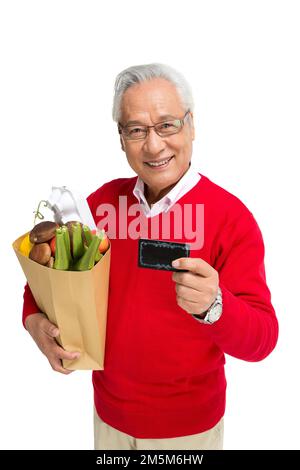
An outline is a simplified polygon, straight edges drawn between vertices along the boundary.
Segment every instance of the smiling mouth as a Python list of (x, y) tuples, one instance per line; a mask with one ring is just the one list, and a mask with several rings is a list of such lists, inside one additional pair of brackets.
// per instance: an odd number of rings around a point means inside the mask
[(174, 156), (174, 155), (170, 157), (160, 161), (147, 162), (143, 162), (147, 165), (153, 168), (159, 167), (163, 167), (167, 165), (169, 162)]

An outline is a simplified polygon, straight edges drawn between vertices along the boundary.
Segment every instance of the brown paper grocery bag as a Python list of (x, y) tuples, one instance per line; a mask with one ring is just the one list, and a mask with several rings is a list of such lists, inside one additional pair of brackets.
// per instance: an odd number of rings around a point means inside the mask
[(104, 360), (106, 329), (108, 296), (110, 259), (110, 248), (96, 265), (90, 270), (81, 272), (57, 270), (43, 266), (31, 260), (18, 251), (20, 244), (26, 233), (13, 243), (13, 248), (21, 265), (35, 300), (41, 312), (45, 313), (51, 322), (57, 325), (60, 331), (58, 341), (66, 351), (81, 351), (80, 358), (72, 361), (63, 359), (63, 366), (68, 369), (75, 370), (83, 369), (104, 370)]

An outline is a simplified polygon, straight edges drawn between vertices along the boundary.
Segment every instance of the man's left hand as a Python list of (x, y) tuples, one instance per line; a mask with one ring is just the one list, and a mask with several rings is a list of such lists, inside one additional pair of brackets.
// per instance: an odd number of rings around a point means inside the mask
[(219, 282), (219, 277), (218, 273), (214, 268), (201, 258), (180, 258), (177, 260), (173, 261), (172, 265), (177, 269), (187, 270), (189, 272), (173, 272), (172, 278), (175, 282), (177, 304), (188, 313), (201, 315), (204, 312), (209, 308), (217, 297)]

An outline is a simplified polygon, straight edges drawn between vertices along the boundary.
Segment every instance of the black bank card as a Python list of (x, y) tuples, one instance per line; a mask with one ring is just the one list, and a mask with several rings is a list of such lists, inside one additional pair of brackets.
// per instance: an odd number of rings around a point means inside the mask
[(176, 259), (184, 257), (185, 258), (190, 256), (190, 246), (185, 243), (181, 243), (144, 239), (139, 239), (138, 267), (140, 267), (171, 271), (184, 271), (186, 270), (177, 269), (172, 266), (172, 261)]

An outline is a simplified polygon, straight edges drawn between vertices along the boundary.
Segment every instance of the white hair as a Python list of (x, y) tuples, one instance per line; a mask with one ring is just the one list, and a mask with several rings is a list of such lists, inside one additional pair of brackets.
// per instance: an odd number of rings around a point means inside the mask
[(128, 88), (144, 81), (156, 78), (163, 78), (167, 80), (175, 86), (185, 111), (189, 110), (192, 112), (194, 108), (194, 105), (192, 93), (190, 86), (182, 74), (171, 67), (164, 64), (156, 63), (148, 64), (132, 66), (123, 70), (117, 75), (114, 88), (115, 92), (114, 94), (112, 115), (114, 121), (119, 122), (121, 117), (121, 107), (123, 95)]

